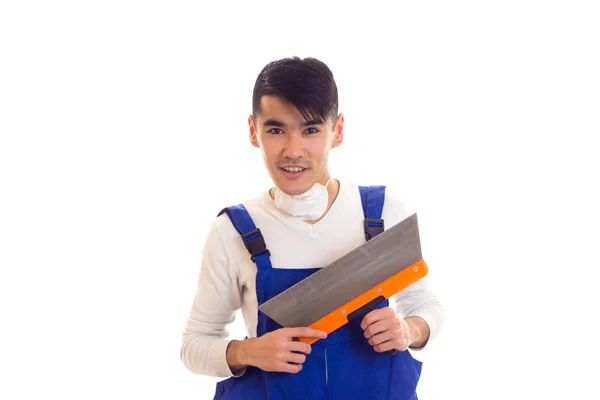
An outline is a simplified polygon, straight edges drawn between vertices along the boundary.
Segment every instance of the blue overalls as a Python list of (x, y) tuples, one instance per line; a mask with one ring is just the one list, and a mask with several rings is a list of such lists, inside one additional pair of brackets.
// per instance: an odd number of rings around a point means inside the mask
[[(356, 318), (312, 345), (312, 352), (307, 357), (300, 372), (294, 374), (282, 372), (268, 372), (249, 366), (242, 378), (231, 377), (217, 383), (214, 399), (227, 400), (346, 400), (350, 399), (369, 400), (417, 400), (416, 387), (420, 377), (422, 363), (411, 356), (409, 351), (397, 352), (393, 355), (376, 352), (366, 339), (360, 326), (362, 318)], [(242, 204), (223, 209), (219, 214), (226, 213), (241, 236), (257, 267), (256, 292), (259, 305), (319, 270), (319, 268), (303, 269), (280, 269), (272, 267), (268, 251), (263, 238)], [(359, 186), (365, 218), (364, 224), (366, 241), (385, 230), (381, 217), (385, 194), (385, 186)], [(257, 337), (283, 327), (258, 310)], [(388, 300), (384, 300), (377, 308), (388, 307)]]

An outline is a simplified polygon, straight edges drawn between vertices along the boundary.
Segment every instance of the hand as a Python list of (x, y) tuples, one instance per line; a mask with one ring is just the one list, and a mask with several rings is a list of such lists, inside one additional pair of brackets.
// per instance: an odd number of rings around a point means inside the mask
[(306, 359), (306, 355), (311, 353), (311, 345), (307, 343), (298, 341), (294, 341), (294, 338), (315, 338), (324, 339), (328, 335), (324, 332), (309, 328), (284, 328), (268, 333), (258, 338), (248, 339), (243, 342), (240, 360), (247, 365), (251, 365), (266, 371), (297, 373), (302, 369), (302, 365)]
[(417, 340), (418, 335), (406, 320), (402, 318), (390, 307), (383, 308), (374, 310), (365, 315), (361, 323), (361, 328), (363, 329), (365, 338), (368, 339), (369, 344), (378, 352), (383, 352), (395, 349), (399, 351), (404, 351)]

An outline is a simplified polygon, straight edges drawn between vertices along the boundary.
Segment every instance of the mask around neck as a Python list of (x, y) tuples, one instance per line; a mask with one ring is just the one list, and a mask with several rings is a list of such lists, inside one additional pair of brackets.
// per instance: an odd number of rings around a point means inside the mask
[(325, 212), (327, 208), (329, 196), (326, 188), (331, 180), (331, 177), (325, 185), (317, 183), (307, 191), (301, 194), (295, 195), (290, 195), (282, 191), (275, 186), (274, 197), (275, 206), (279, 209), (295, 217), (298, 217), (304, 220), (314, 220), (322, 216)]

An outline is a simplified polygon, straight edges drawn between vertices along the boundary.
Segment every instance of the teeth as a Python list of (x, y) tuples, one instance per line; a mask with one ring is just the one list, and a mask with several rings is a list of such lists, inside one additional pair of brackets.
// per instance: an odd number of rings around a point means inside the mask
[(284, 167), (285, 170), (291, 172), (299, 172), (304, 170), (304, 168), (296, 167)]

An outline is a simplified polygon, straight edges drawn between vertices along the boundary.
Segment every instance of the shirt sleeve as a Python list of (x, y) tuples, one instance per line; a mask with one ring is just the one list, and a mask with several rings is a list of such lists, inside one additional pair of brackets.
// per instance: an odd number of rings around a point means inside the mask
[(430, 330), (430, 335), (428, 340), (424, 346), (411, 350), (422, 350), (427, 344), (432, 342), (441, 330), (444, 320), (444, 316), (442, 304), (436, 295), (432, 290), (427, 276), (409, 286), (392, 297), (390, 304), (401, 317), (405, 318), (411, 316), (421, 317), (427, 324)]
[[(434, 340), (442, 328), (444, 321), (444, 312), (442, 304), (439, 298), (434, 291), (431, 284), (432, 280), (429, 276), (425, 277), (414, 283), (390, 298), (390, 305), (402, 317), (417, 316), (422, 318), (428, 324), (430, 331), (430, 335), (428, 340), (424, 346), (420, 348), (416, 348), (411, 350), (421, 350)], [(399, 193), (393, 189), (387, 191), (385, 205), (383, 210), (386, 229), (403, 220), (416, 212), (414, 208), (406, 204), (404, 198), (397, 194)], [(430, 268), (430, 274), (435, 274), (434, 268)]]
[(202, 253), (200, 272), (197, 287), (183, 335), (180, 356), (181, 360), (185, 367), (193, 373), (217, 377), (243, 376), (245, 369), (235, 374), (231, 371), (226, 358), (226, 350), (231, 340), (227, 339), (228, 335), (227, 326), (235, 321), (235, 314), (241, 304), (241, 296), (238, 286), (238, 270), (229, 258), (219, 232), (218, 226), (216, 222), (210, 227)]

